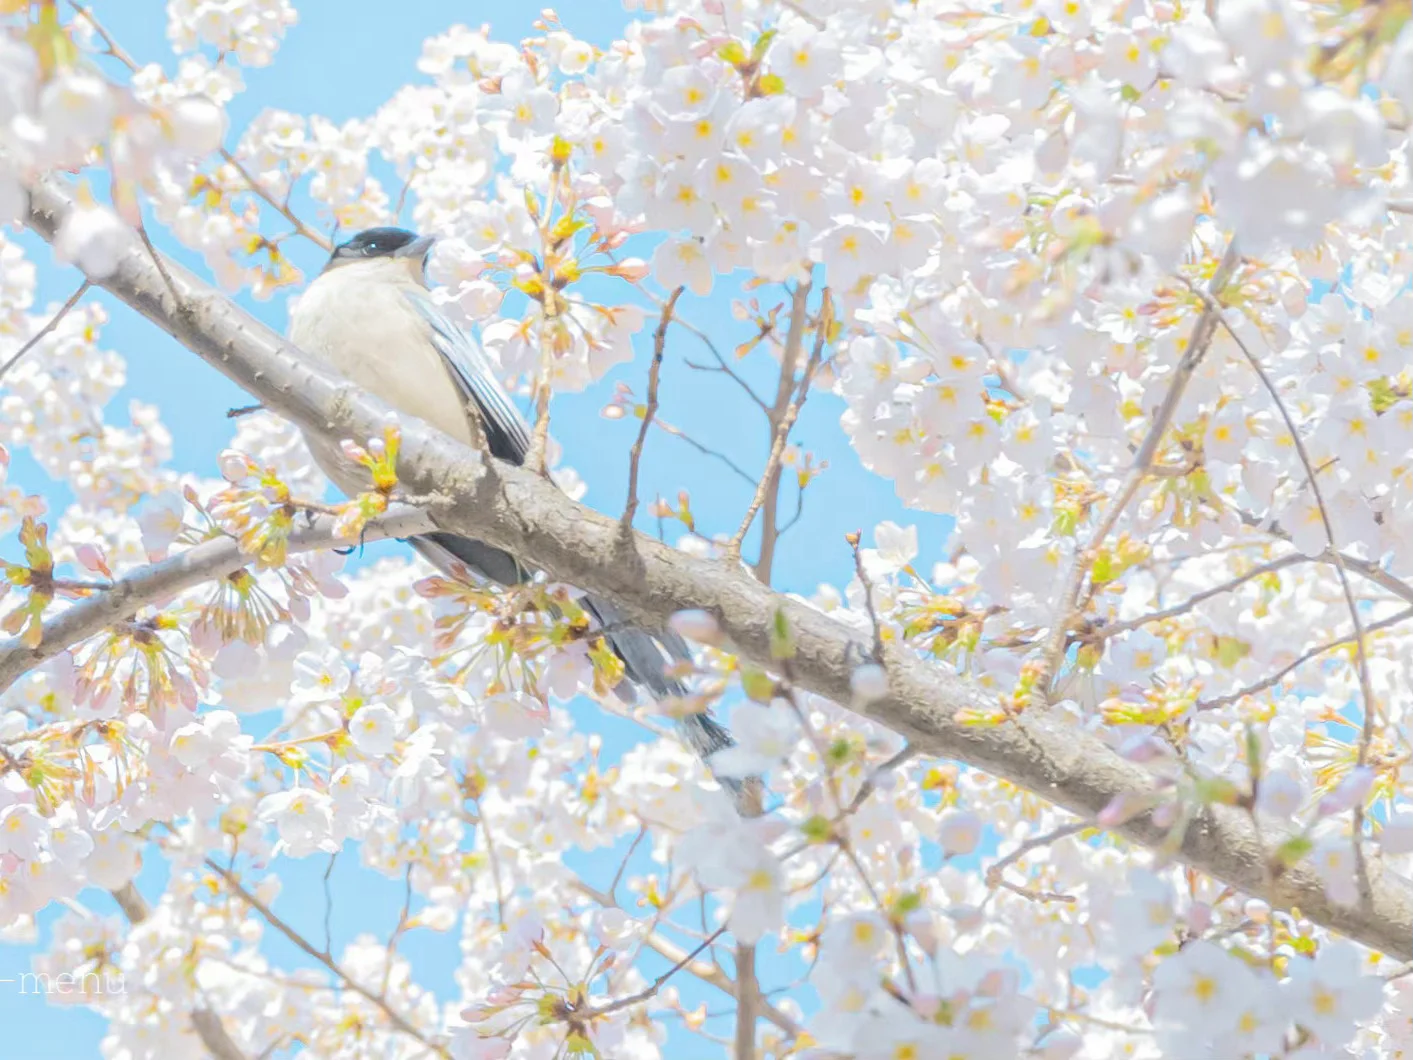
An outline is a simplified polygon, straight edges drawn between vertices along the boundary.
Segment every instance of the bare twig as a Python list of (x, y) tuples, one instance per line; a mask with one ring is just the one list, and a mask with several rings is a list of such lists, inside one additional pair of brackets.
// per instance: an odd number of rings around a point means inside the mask
[(703, 455), (716, 459), (722, 463), (753, 489), (756, 484), (756, 479), (750, 475), (729, 457), (722, 453), (703, 444), (679, 428), (659, 418), (654, 421), (654, 426), (668, 434), (684, 442)]
[(85, 279), (60, 308), (27, 342), (0, 367), (0, 379), (2, 379), (17, 362), (57, 327), (62, 320), (75, 306), (92, 285)]
[(336, 976), (345, 988), (362, 997), (380, 1010), (393, 1028), (418, 1042), (438, 1055), (450, 1059), (450, 1054), (446, 1047), (429, 1039), (425, 1034), (389, 1005), (387, 1001), (354, 979), (335, 961), (330, 953), (317, 949), (240, 882), (236, 875), (210, 858), (204, 858), (204, 864), (221, 878), (229, 891), (260, 914), (262, 918), (299, 949)]
[(759, 1017), (760, 990), (756, 973), (756, 949), (754, 944), (738, 943), (735, 950), (735, 969), (737, 988), (737, 1008), (734, 1035), (733, 1060), (755, 1060), (756, 1054), (755, 1044), (757, 1022)]
[(497, 921), (502, 930), (508, 930), (508, 921), (506, 915), (506, 905), (501, 876), (498, 852), (489, 827), (485, 820), (485, 816), (482, 812), (478, 814), (477, 826), (486, 846), (488, 864), (492, 874), (497, 910)]
[(778, 0), (781, 6), (790, 11), (817, 30), (823, 30), (826, 26), (824, 20), (808, 12), (794, 0)]
[(1076, 619), (1080, 593), (1086, 576), (1096, 557), (1096, 552), (1116, 525), (1152, 466), (1162, 440), (1191, 379), (1206, 353), (1217, 325), (1216, 297), (1220, 296), (1240, 262), (1237, 241), (1233, 237), (1209, 284), (1210, 297), (1194, 328), (1188, 347), (1176, 368), (1172, 380), (1126, 477), (1086, 544), (1077, 550), (1065, 577), (1052, 625), (1043, 650), (1040, 671), (1033, 686), (1047, 703), (1053, 692), (1053, 684), (1065, 651), (1067, 635)]
[(760, 555), (753, 569), (758, 579), (769, 585), (775, 546), (778, 539), (777, 518), (779, 490), (784, 452), (788, 438), (811, 387), (820, 363), (833, 319), (831, 298), (827, 287), (815, 324), (815, 344), (797, 386), (794, 374), (807, 322), (806, 304), (810, 288), (807, 280), (797, 284), (792, 297), (792, 315), (782, 360), (780, 383), (775, 403), (769, 417), (772, 433), (772, 443), (766, 467), (751, 503), (736, 533), (726, 547), (727, 562), (739, 562), (741, 545), (757, 514), (764, 509)]
[[(1288, 675), (1309, 661), (1345, 645), (1359, 642), (1358, 634), (1353, 633), (1309, 648), (1288, 664), (1269, 675), (1227, 694), (1208, 700), (1199, 700), (1194, 707), (1198, 711), (1207, 711), (1220, 708), (1275, 686)], [(1368, 625), (1363, 629), (1364, 636), (1396, 626), (1413, 618), (1413, 608), (1408, 608)]]
[[(716, 965), (705, 961), (694, 960), (683, 963), (682, 958), (689, 952), (653, 931), (645, 937), (645, 944), (660, 956), (677, 965), (699, 980), (734, 998), (737, 996), (737, 984)], [(761, 1016), (792, 1037), (798, 1037), (804, 1033), (803, 1028), (784, 1013), (768, 1003), (762, 1003)], [(620, 906), (613, 897), (580, 880), (576, 880), (570, 886), (605, 908), (616, 909)]]
[(1056, 892), (1044, 891), (1008, 881), (1005, 877), (1005, 870), (1034, 850), (1075, 834), (1094, 825), (1081, 821), (1070, 823), (1024, 841), (1013, 852), (986, 869), (985, 881), (989, 887), (1003, 887), (1032, 900), (1073, 903), (1076, 899), (1072, 896)]
[(866, 612), (870, 620), (872, 635), (873, 661), (882, 667), (884, 663), (884, 650), (881, 624), (875, 607), (872, 581), (865, 570), (860, 547), (860, 532), (854, 531), (846, 537), (852, 550), (856, 574), (864, 590)]
[(115, 39), (97, 20), (87, 8), (72, 0), (70, 0), (70, 5), (77, 14), (88, 22), (93, 30), (104, 43), (106, 49), (105, 53), (127, 67), (129, 71), (135, 72), (139, 69), (138, 65), (118, 44)]
[[(769, 407), (749, 383), (734, 370), (709, 335), (686, 320), (677, 317), (677, 325), (701, 341), (717, 362), (717, 367), (699, 365), (689, 360), (684, 360), (685, 364), (693, 370), (719, 372), (726, 375), (741, 388), (748, 398), (764, 412), (769, 412)], [(646, 289), (640, 282), (636, 287), (660, 308), (664, 306), (664, 299)]]
[(1220, 584), (1198, 592), (1180, 603), (1127, 620), (1104, 624), (1097, 632), (1098, 636), (1107, 638), (1122, 634), (1149, 624), (1188, 613), (1201, 603), (1207, 600), (1233, 591), (1249, 581), (1300, 563), (1314, 562), (1313, 558), (1296, 551), (1255, 567), (1243, 574), (1235, 576)]
[(175, 307), (179, 310), (185, 305), (184, 301), (165, 265), (163, 256), (159, 254), (151, 240), (144, 224), (138, 224), (137, 231), (153, 262), (173, 299)]
[(695, 949), (687, 953), (665, 972), (657, 977), (650, 985), (633, 994), (596, 1007), (583, 1015), (586, 1020), (600, 1017), (640, 1003), (654, 997), (671, 978), (694, 961), (696, 957), (711, 946), (726, 930), (724, 926), (719, 928), (698, 945)]
[(621, 520), (625, 527), (631, 527), (638, 507), (638, 482), (641, 458), (646, 436), (659, 406), (658, 395), (661, 369), (664, 357), (666, 333), (673, 316), (677, 302), (685, 288), (679, 285), (672, 293), (663, 307), (659, 323), (654, 335), (653, 357), (650, 368), (646, 406), (637, 436), (630, 453), (630, 466), (627, 502)]
[[(1382, 569), (1377, 563), (1340, 551), (1337, 560), (1348, 570), (1383, 588), (1396, 597), (1413, 605), (1413, 586)], [(1281, 527), (1268, 519), (1246, 510), (1233, 507), (1234, 511), (1244, 524), (1286, 542), (1291, 542), (1291, 535)], [(1334, 551), (1327, 548), (1322, 552), (1309, 558), (1316, 562), (1332, 565), (1336, 563)]]
[[(191, 1025), (204, 1046), (215, 1060), (245, 1060), (245, 1054), (231, 1038), (220, 1018), (210, 1007), (203, 1003), (198, 1003), (190, 1013)], [(110, 893), (129, 922), (136, 927), (147, 920), (151, 912), (149, 905), (131, 881)]]
[(859, 810), (876, 789), (878, 781), (886, 774), (893, 772), (917, 755), (916, 749), (909, 744), (894, 755), (876, 767), (865, 779), (849, 804), (843, 811), (845, 816), (851, 815)]
[(286, 203), (278, 199), (258, 180), (245, 167), (232, 152), (223, 148), (220, 153), (224, 162), (233, 168), (245, 183), (250, 191), (278, 212), (293, 226), (296, 233), (314, 243), (327, 253), (333, 251), (333, 244), (327, 237), (305, 225)]
[[(1319, 514), (1331, 557), (1352, 622), (1356, 648), (1356, 665), (1364, 711), (1358, 748), (1357, 763), (1360, 768), (1366, 765), (1374, 734), (1378, 708), (1368, 667), (1365, 631), (1344, 561), (1334, 534), (1332, 522), (1314, 467), (1294, 419), (1274, 383), (1254, 353), (1231, 325), (1222, 309), (1210, 295), (1203, 294), (1208, 311), (1213, 313), (1241, 351), (1280, 413), (1302, 466)], [(1366, 807), (1362, 800), (1354, 808), (1353, 841), (1361, 894), (1367, 897), (1371, 891), (1363, 853), (1362, 836)]]
[(339, 851), (332, 852), (322, 879), (324, 902), (324, 915), (323, 919), (324, 939), (324, 952), (331, 952), (332, 948), (331, 935), (331, 922), (333, 906), (333, 899), (331, 891), (331, 876), (335, 866)]

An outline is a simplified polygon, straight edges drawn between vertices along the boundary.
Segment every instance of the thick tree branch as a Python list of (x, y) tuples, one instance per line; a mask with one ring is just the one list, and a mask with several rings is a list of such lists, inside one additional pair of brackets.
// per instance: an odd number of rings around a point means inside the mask
[[(399, 477), (409, 490), (453, 498), (432, 517), (439, 527), (503, 548), (560, 580), (614, 600), (631, 620), (658, 629), (678, 610), (707, 610), (743, 657), (769, 668), (775, 615), (789, 625), (795, 644), (794, 684), (843, 705), (852, 702), (850, 676), (872, 648), (867, 638), (802, 601), (772, 591), (745, 572), (712, 559), (693, 557), (638, 533), (627, 550), (619, 521), (574, 503), (534, 472), (480, 459), (477, 453), (414, 421), (405, 423)], [(996, 694), (909, 653), (897, 652), (889, 660), (888, 693), (859, 711), (903, 736), (922, 754), (954, 758), (1021, 786), (1079, 816), (1093, 819), (1117, 797), (1152, 793), (1155, 779), (1143, 766), (1121, 757), (1097, 738), (1052, 717), (1023, 715), (1019, 722), (977, 727), (957, 720), (958, 712), (993, 713)], [(340, 437), (370, 437), (379, 431), (387, 407), (343, 381), (329, 376), (268, 328), (174, 262), (167, 266), (185, 296), (177, 306), (135, 234), (116, 271), (101, 284), (281, 415), (308, 429)], [(1332, 902), (1311, 866), (1302, 863), (1268, 881), (1269, 852), (1244, 810), (1214, 805), (1197, 813), (1177, 855), (1187, 864), (1285, 910), (1297, 905), (1305, 917), (1399, 959), (1413, 959), (1413, 884), (1370, 864), (1371, 890), (1351, 907)], [(50, 240), (71, 207), (67, 196), (48, 183), (32, 187), (29, 227)], [(1157, 848), (1169, 831), (1145, 812), (1125, 822), (1117, 831), (1133, 842)], [(1266, 842), (1279, 844), (1285, 836), (1268, 826)]]
[[(119, 580), (114, 587), (78, 602), (45, 623), (40, 644), (32, 649), (12, 639), (0, 644), (0, 693), (28, 671), (48, 659), (136, 613), (141, 608), (165, 600), (179, 592), (232, 573), (253, 562), (251, 556), (241, 552), (235, 538), (224, 537), (204, 542), (162, 561), (132, 572)], [(399, 505), (369, 523), (362, 538), (367, 541), (415, 535), (433, 528), (431, 518), (419, 509)], [(289, 553), (307, 552), (347, 543), (333, 534), (334, 518), (319, 515), (311, 526), (294, 531), (289, 542)]]

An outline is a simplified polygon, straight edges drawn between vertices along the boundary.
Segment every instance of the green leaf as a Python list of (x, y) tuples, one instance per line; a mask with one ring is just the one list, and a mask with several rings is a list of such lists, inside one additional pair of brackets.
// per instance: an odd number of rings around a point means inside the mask
[(897, 920), (901, 920), (910, 913), (922, 907), (923, 901), (921, 894), (915, 891), (911, 891), (897, 898), (890, 907), (890, 915)]
[(752, 62), (759, 63), (764, 57), (770, 45), (779, 32), (775, 29), (769, 29), (762, 33), (753, 46), (751, 54)]
[(773, 616), (769, 634), (771, 658), (778, 660), (785, 660), (794, 658), (796, 653), (796, 645), (785, 614), (783, 608), (777, 608)]
[(1196, 797), (1202, 804), (1237, 805), (1241, 799), (1241, 791), (1233, 782), (1220, 777), (1208, 777), (1198, 780), (1195, 786)]
[(774, 697), (776, 686), (775, 680), (762, 670), (743, 665), (741, 673), (741, 681), (743, 690), (749, 698), (756, 702), (767, 703)]
[(767, 96), (785, 93), (785, 84), (783, 78), (776, 74), (771, 73), (761, 76), (757, 81), (758, 90), (762, 96)]
[(719, 47), (717, 51), (717, 57), (733, 67), (739, 67), (747, 62), (748, 56), (744, 45), (738, 40), (732, 39)]
[(1297, 835), (1286, 840), (1275, 851), (1273, 856), (1275, 861), (1285, 868), (1293, 867), (1313, 850), (1313, 842), (1306, 835)]

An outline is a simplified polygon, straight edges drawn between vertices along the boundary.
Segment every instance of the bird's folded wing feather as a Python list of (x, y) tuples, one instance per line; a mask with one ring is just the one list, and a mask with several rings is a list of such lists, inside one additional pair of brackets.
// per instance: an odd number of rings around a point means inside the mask
[[(495, 367), (476, 342), (441, 311), (427, 294), (418, 291), (406, 293), (411, 305), (428, 324), (432, 338), (463, 398), (478, 409), (493, 457), (522, 465), (530, 447), (530, 428), (500, 383)], [(608, 632), (607, 639), (624, 663), (628, 679), (645, 687), (658, 699), (686, 691), (682, 683), (664, 675), (668, 661), (690, 660), (690, 651), (681, 637), (669, 630), (656, 637), (625, 625), (617, 608), (609, 601), (586, 596), (583, 602)], [(528, 574), (512, 556), (485, 544), (441, 532), (415, 539), (413, 545), (439, 568), (447, 570), (451, 561), (460, 562), (500, 583), (512, 586)], [(730, 742), (728, 735), (707, 718), (693, 717), (687, 726), (698, 749), (706, 755)]]
[(527, 423), (500, 382), (496, 368), (477, 343), (441, 311), (428, 295), (420, 291), (410, 291), (405, 295), (415, 310), (429, 325), (432, 342), (441, 356), (464, 399), (475, 404), (481, 415), (481, 420), (492, 455), (499, 459), (518, 465), (523, 464), (530, 447), (530, 431)]

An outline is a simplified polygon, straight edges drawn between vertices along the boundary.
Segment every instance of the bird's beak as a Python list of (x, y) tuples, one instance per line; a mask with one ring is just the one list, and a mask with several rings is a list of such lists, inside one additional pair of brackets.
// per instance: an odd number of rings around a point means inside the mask
[(424, 264), (436, 240), (434, 236), (420, 236), (394, 252), (394, 257), (407, 258)]

